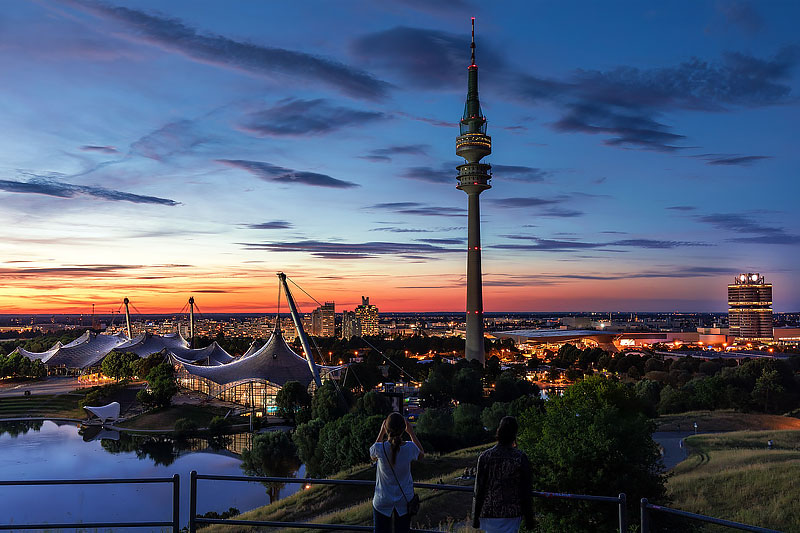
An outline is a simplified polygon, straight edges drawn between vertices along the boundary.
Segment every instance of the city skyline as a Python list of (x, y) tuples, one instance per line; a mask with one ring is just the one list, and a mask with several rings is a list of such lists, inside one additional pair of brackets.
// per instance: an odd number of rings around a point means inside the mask
[[(0, 313), (68, 313), (109, 312), (128, 296), (143, 313), (177, 312), (193, 293), (204, 312), (271, 312), (277, 307), (275, 271), (284, 271), (318, 300), (353, 310), (367, 293), (383, 312), (464, 310), (466, 211), (452, 148), (463, 106), (469, 53), (469, 18), (477, 17), (482, 102), (496, 148), (490, 157), (496, 189), (482, 207), (484, 311), (725, 311), (727, 282), (739, 272), (762, 272), (774, 285), (775, 312), (800, 310), (800, 222), (794, 213), (799, 157), (794, 151), (800, 47), (793, 25), (800, 11), (794, 2), (678, 2), (668, 5), (632, 3), (559, 5), (514, 2), (497, 10), (471, 2), (316, 3), (311, 17), (308, 6), (45, 0), (8, 5), (0, 55), (4, 69), (0, 188)], [(302, 313), (310, 313), (317, 304), (298, 293)]]

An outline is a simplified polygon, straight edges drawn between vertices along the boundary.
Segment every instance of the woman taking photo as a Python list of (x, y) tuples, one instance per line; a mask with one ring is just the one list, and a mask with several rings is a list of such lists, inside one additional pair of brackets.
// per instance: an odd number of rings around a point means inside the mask
[[(370, 455), (373, 462), (377, 461), (376, 484), (373, 505), (374, 531), (378, 533), (407, 533), (410, 529), (411, 512), (409, 514), (409, 502), (415, 499), (410, 467), (412, 461), (423, 457), (424, 451), (412, 427), (400, 413), (394, 412), (389, 415), (383, 423), (375, 442), (370, 449)], [(409, 434), (411, 442), (401, 440), (404, 432)]]

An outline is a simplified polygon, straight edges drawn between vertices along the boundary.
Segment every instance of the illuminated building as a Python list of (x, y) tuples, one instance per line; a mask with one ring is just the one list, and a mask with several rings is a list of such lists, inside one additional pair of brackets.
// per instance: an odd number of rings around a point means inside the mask
[(456, 140), (456, 154), (464, 159), (465, 163), (458, 166), (458, 188), (468, 194), (468, 242), (467, 265), (466, 330), (465, 358), (469, 360), (477, 360), (483, 365), (485, 361), (480, 240), (480, 216), (479, 195), (485, 190), (490, 188), (491, 165), (479, 162), (482, 158), (491, 154), (491, 137), (486, 135), (487, 122), (481, 110), (478, 94), (478, 68), (475, 61), (474, 21), (473, 16), (472, 23), (471, 62), (468, 68), (468, 91), (463, 116), (460, 122), (460, 134)]
[(361, 331), (360, 322), (355, 311), (342, 311), (342, 339), (348, 340), (352, 338), (361, 336)]
[(362, 296), (362, 304), (356, 307), (355, 311), (355, 315), (358, 320), (360, 329), (359, 336), (375, 336), (380, 333), (379, 324), (379, 312), (378, 307), (369, 303), (369, 297)]
[[(190, 364), (175, 357), (171, 357), (178, 370), (176, 377), (178, 385), (183, 388), (200, 392), (212, 397), (253, 408), (264, 414), (274, 414), (276, 410), (276, 396), (281, 387), (288, 381), (297, 381), (312, 392), (315, 387), (313, 376), (306, 359), (293, 351), (288, 345), (282, 335), (280, 329), (276, 327), (270, 339), (260, 348), (251, 351), (239, 358), (225, 364), (210, 366), (202, 366)], [(342, 367), (321, 367), (326, 375), (334, 375)]]
[(772, 284), (765, 283), (765, 278), (758, 273), (743, 273), (736, 277), (733, 284), (728, 284), (729, 324), (730, 334), (735, 337), (737, 343), (773, 341)]
[(325, 302), (325, 304), (319, 308), (320, 312), (321, 323), (320, 336), (327, 337), (335, 337), (335, 302)]
[(330, 337), (335, 336), (335, 302), (327, 302), (313, 311), (311, 315), (310, 333), (315, 336)]

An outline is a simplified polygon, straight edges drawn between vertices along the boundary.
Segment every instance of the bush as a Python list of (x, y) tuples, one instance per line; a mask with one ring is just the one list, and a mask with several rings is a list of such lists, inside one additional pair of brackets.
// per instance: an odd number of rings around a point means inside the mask
[(192, 420), (185, 418), (181, 418), (176, 421), (174, 427), (175, 436), (179, 438), (183, 438), (192, 434), (196, 433), (198, 430), (198, 425)]
[(219, 416), (214, 416), (211, 420), (208, 425), (208, 432), (213, 435), (220, 435), (228, 431), (231, 425), (230, 421), (226, 418)]

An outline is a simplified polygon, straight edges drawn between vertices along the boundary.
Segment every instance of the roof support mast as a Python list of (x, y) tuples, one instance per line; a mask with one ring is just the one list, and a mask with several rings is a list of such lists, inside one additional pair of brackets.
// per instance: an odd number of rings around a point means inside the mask
[(194, 298), (192, 295), (189, 299), (190, 313), (189, 330), (190, 338), (189, 340), (190, 344), (190, 348), (193, 348), (193, 340), (195, 335), (194, 332)]
[(133, 338), (132, 334), (130, 317), (129, 304), (129, 300), (126, 296), (123, 301), (125, 309), (126, 325), (128, 338), (131, 339)]
[(308, 337), (303, 329), (302, 322), (297, 310), (296, 305), (286, 281), (286, 274), (278, 271), (277, 275), (282, 286), (290, 309), (291, 316), (293, 320), (297, 333), (300, 338), (303, 349), (310, 369), (317, 387), (322, 385), (318, 369), (314, 361), (313, 354), (311, 350)]

